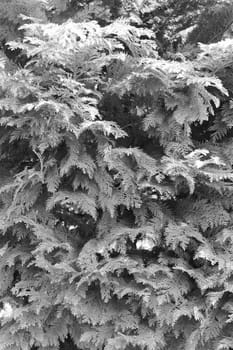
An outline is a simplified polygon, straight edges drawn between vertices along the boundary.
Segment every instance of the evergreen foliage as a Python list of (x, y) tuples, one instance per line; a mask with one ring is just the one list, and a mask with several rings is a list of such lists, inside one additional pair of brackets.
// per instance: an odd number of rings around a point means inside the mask
[[(174, 1), (141, 1), (11, 0), (0, 3), (0, 39), (2, 44), (0, 64), (0, 295), (2, 306), (0, 312), (0, 350), (54, 350), (72, 348), (99, 350), (138, 349), (219, 350), (233, 349), (233, 165), (232, 134), (233, 86), (232, 82), (233, 44), (230, 27), (232, 11), (226, 12), (228, 2), (205, 1), (181, 2), (174, 7)], [(214, 12), (221, 27), (216, 28), (217, 36), (208, 36), (212, 28), (208, 15)], [(191, 29), (190, 34), (180, 41), (181, 31)], [(167, 40), (170, 32), (171, 42)], [(209, 12), (204, 11), (211, 5)]]

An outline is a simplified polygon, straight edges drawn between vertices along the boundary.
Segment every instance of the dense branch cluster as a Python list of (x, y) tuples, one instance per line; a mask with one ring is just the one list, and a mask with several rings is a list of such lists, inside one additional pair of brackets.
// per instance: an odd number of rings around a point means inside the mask
[[(232, 92), (233, 40), (231, 36), (232, 11), (229, 2), (205, 1), (109, 1), (11, 0), (0, 3), (0, 38), (2, 45), (0, 61), (0, 295), (2, 306), (0, 312), (0, 349), (5, 350), (56, 350), (68, 347), (96, 350), (141, 349), (220, 350), (233, 348), (233, 151)], [(213, 36), (210, 18), (214, 12), (215, 23), (221, 23)]]

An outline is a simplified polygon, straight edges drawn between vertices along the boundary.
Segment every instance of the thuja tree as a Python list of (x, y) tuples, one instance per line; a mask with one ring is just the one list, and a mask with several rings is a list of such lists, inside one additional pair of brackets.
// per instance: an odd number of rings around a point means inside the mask
[[(233, 205), (232, 88), (233, 41), (230, 37), (231, 12), (228, 3), (213, 3), (211, 9), (220, 23), (229, 23), (218, 32), (218, 43), (204, 26), (204, 12), (208, 1), (193, 2), (193, 14), (187, 22), (185, 8), (174, 8), (173, 1), (139, 1), (135, 2), (113, 1), (38, 1), (14, 0), (1, 2), (3, 16), (0, 21), (2, 49), (0, 67), (0, 294), (2, 305), (0, 312), (0, 349), (5, 350), (57, 350), (63, 346), (97, 350), (142, 349), (219, 350), (233, 348), (233, 222), (232, 209)], [(166, 32), (176, 41), (180, 31), (193, 26), (195, 31), (177, 45), (167, 45)], [(180, 13), (176, 27), (175, 13)], [(228, 39), (221, 40), (227, 32)], [(197, 44), (195, 36), (203, 43)]]

